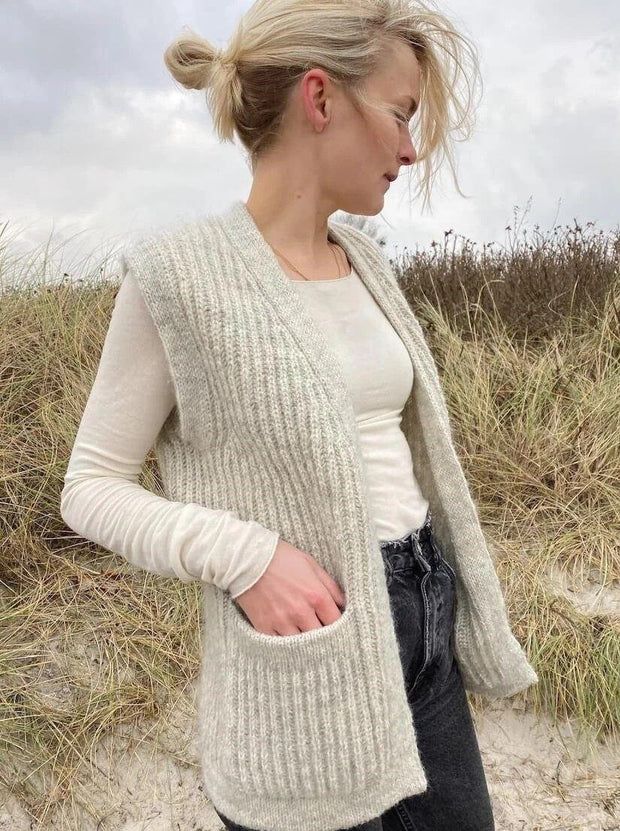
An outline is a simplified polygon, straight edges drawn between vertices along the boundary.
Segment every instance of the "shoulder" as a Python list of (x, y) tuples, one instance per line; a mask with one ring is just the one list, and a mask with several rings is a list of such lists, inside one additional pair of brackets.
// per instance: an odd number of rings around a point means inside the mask
[(339, 221), (329, 221), (329, 225), (346, 245), (353, 249), (368, 262), (369, 267), (382, 270), (389, 273), (394, 281), (397, 282), (397, 277), (393, 270), (392, 265), (382, 246), (368, 233), (345, 222)]
[(366, 232), (346, 222), (330, 220), (328, 224), (330, 228), (335, 230), (337, 234), (341, 235), (352, 247), (359, 249), (361, 253), (371, 256), (380, 258), (386, 261), (387, 259), (380, 244), (370, 235)]
[(180, 219), (159, 228), (140, 232), (132, 237), (123, 248), (120, 255), (122, 269), (142, 273), (150, 273), (154, 270), (163, 266), (169, 269), (184, 262), (188, 257), (192, 257), (198, 247), (203, 248), (217, 228), (219, 218), (216, 213), (197, 217)]
[(328, 224), (331, 229), (335, 229), (337, 233), (344, 235), (350, 242), (365, 248), (367, 247), (379, 249), (380, 247), (376, 241), (367, 233), (347, 222), (329, 219)]

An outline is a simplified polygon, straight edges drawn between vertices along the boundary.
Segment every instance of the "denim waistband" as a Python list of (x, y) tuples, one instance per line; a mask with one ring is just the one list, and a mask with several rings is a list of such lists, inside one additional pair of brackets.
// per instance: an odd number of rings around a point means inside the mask
[(404, 566), (414, 560), (422, 560), (426, 566), (439, 564), (441, 559), (438, 549), (433, 543), (432, 515), (429, 507), (423, 526), (409, 532), (402, 537), (392, 540), (385, 540), (380, 542), (381, 551), (385, 559), (390, 560), (393, 564), (397, 561), (399, 566)]

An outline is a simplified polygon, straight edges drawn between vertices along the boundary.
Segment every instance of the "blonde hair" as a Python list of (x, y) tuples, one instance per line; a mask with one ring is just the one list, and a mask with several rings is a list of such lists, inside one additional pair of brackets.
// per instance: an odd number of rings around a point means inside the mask
[[(387, 105), (372, 103), (365, 93), (365, 81), (384, 59), (391, 42), (400, 39), (411, 46), (420, 65), (420, 102), (414, 125), (408, 126), (418, 152), (415, 166), (422, 168), (419, 189), (424, 195), (422, 210), (430, 203), (432, 182), (445, 155), (450, 166), (458, 193), (462, 195), (455, 172), (451, 134), (460, 131), (463, 139), (469, 138), (473, 126), (472, 93), (480, 72), (476, 49), (432, 4), (433, 0), (313, 0), (257, 0), (240, 19), (227, 48), (221, 51), (195, 32), (180, 35), (165, 51), (164, 62), (175, 80), (190, 89), (204, 89), (216, 132), (221, 141), (233, 141), (236, 133), (249, 155), (252, 171), (260, 154), (272, 146), (278, 137), (292, 88), (313, 66), (323, 68), (335, 84), (344, 88), (355, 108), (363, 114), (366, 108), (387, 109)], [(462, 97), (456, 86), (460, 77), (466, 83)], [(471, 59), (471, 79), (465, 69), (466, 57)]]

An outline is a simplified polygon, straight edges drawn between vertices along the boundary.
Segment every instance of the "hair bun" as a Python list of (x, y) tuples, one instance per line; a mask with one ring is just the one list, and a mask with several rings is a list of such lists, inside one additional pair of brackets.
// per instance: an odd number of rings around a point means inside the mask
[(188, 34), (181, 35), (167, 48), (164, 54), (164, 62), (174, 79), (188, 89), (205, 89), (209, 84), (215, 64), (227, 64), (232, 61), (198, 34), (190, 30)]

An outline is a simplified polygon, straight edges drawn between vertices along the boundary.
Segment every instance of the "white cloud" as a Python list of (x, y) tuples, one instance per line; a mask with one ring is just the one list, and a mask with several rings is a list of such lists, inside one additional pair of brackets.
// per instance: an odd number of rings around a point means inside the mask
[[(56, 239), (80, 232), (80, 247), (88, 250), (90, 238), (113, 239), (187, 215), (209, 212), (249, 192), (251, 177), (238, 147), (217, 143), (203, 94), (187, 92), (174, 83), (162, 62), (163, 51), (185, 24), (224, 45), (239, 15), (250, 3), (227, 4), (224, 19), (219, 5), (192, 3), (85, 3), (49, 2), (7, 2), (0, 9), (3, 66), (0, 76), (4, 113), (0, 129), (0, 201), (5, 219), (24, 229), (22, 238), (29, 243), (46, 239), (53, 225)], [(617, 224), (620, 189), (620, 4), (603, 0), (585, 5), (572, 0), (517, 4), (475, 0), (465, 8), (441, 7), (479, 47), (484, 88), (474, 135), (468, 143), (456, 145), (459, 181), (469, 200), (459, 197), (446, 170), (438, 182), (431, 215), (420, 215), (418, 205), (407, 208), (407, 175), (390, 188), (382, 214), (375, 218), (388, 239), (390, 249), (426, 245), (449, 228), (476, 241), (505, 240), (504, 226), (512, 220), (513, 207), (533, 201), (527, 224), (538, 222), (543, 230), (558, 222), (595, 220), (603, 229)]]

